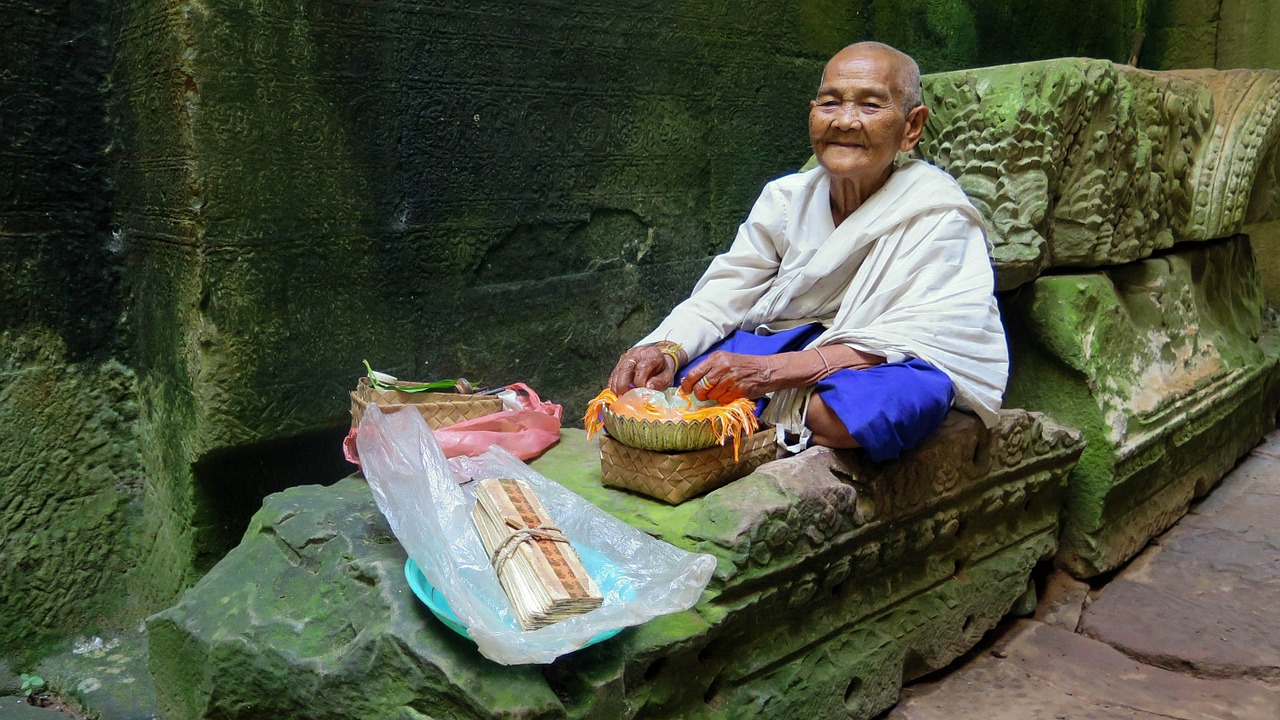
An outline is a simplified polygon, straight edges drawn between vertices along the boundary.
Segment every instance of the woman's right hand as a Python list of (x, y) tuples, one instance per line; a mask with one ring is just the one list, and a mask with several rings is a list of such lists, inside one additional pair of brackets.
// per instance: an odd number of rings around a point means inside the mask
[(669, 351), (664, 351), (660, 345), (649, 345), (633, 347), (622, 355), (610, 375), (609, 387), (619, 397), (631, 389), (637, 387), (645, 387), (656, 390), (665, 390), (674, 384), (677, 367), (677, 356), (683, 361), (684, 351), (672, 344), (675, 348), (674, 355)]

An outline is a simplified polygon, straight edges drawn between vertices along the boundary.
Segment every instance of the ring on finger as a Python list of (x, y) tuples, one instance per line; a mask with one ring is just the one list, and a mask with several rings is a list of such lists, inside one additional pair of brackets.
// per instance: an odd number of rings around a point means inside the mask
[(633, 359), (624, 359), (624, 363), (628, 363), (632, 365), (636, 365), (637, 361)]
[(708, 376), (703, 376), (697, 384), (707, 389), (713, 388), (714, 384)]

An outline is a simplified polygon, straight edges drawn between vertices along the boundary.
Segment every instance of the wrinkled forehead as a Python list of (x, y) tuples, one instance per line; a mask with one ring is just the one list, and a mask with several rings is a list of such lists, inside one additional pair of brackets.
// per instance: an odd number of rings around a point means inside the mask
[(876, 48), (849, 48), (835, 55), (825, 66), (821, 81), (821, 87), (839, 86), (851, 83), (864, 84), (879, 84), (895, 90), (900, 84), (901, 66), (900, 59), (887, 51)]

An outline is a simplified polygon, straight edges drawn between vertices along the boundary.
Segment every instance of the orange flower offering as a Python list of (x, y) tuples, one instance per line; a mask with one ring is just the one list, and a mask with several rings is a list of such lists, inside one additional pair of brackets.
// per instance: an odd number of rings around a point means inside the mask
[(736, 461), (742, 439), (756, 432), (758, 428), (753, 401), (742, 398), (723, 404), (713, 400), (701, 400), (682, 391), (677, 386), (664, 391), (636, 387), (619, 398), (607, 387), (589, 403), (583, 420), (590, 438), (604, 426), (612, 437), (622, 443), (651, 450), (664, 451), (695, 450), (723, 443), (732, 437)]

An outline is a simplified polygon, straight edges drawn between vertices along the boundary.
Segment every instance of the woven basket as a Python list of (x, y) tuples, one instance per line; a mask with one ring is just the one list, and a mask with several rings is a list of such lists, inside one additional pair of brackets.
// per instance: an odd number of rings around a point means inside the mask
[(748, 474), (761, 465), (777, 457), (776, 434), (773, 428), (764, 428), (742, 441), (739, 458), (735, 461), (732, 443), (696, 451), (671, 453), (646, 450), (630, 446), (606, 435), (600, 436), (602, 479), (605, 485), (634, 491), (675, 505), (689, 498), (713, 490)]
[(617, 441), (632, 447), (661, 452), (683, 452), (703, 449), (718, 445), (711, 419), (681, 422), (636, 419), (615, 414), (607, 408), (603, 411), (604, 425), (609, 434)]
[(378, 406), (383, 413), (392, 413), (411, 407), (422, 415), (429, 428), (434, 429), (499, 412), (503, 409), (502, 400), (496, 396), (430, 392), (420, 392), (412, 393), (393, 390), (381, 390), (371, 386), (367, 377), (360, 377), (356, 390), (350, 393), (352, 426), (357, 428), (367, 405), (372, 402)]

